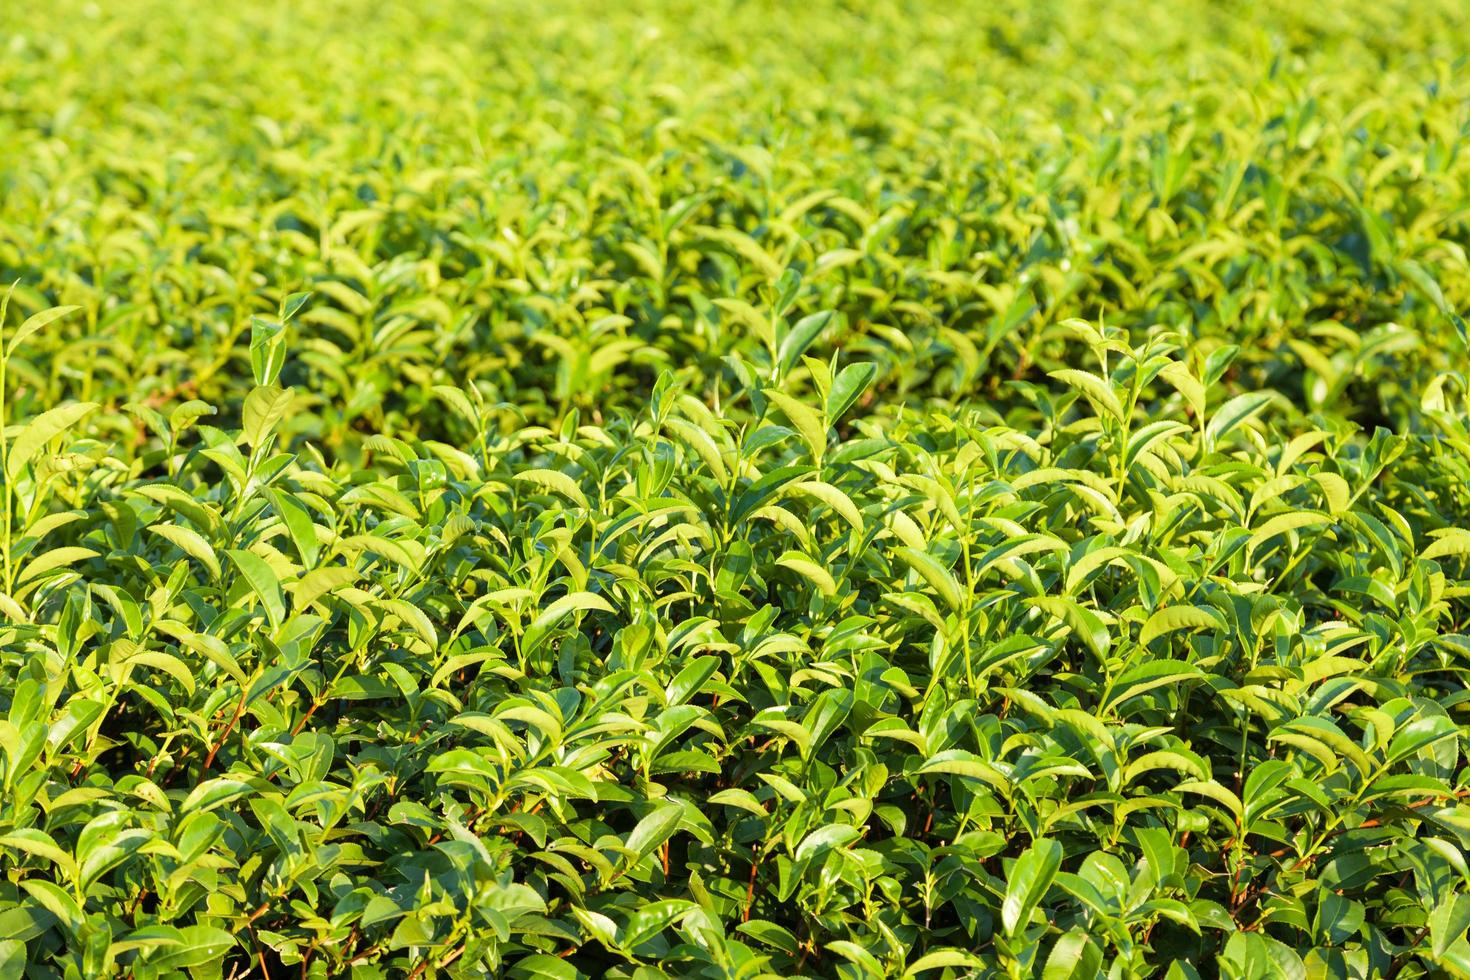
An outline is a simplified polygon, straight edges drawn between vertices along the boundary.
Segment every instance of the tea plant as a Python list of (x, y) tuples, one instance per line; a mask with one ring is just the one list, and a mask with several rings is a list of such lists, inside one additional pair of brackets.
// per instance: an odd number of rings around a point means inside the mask
[(112, 8), (63, 1), (19, 11), (0, 41), (0, 272), (7, 276), (0, 341), (0, 980), (87, 977), (1434, 977), (1470, 974), (1470, 771), (1462, 760), (1470, 686), (1470, 351), (1466, 335), (1467, 98), (1458, 4), (1316, 10), (1268, 4), (1252, 25), (1211, 4), (806, 5), (591, 6), (272, 4), (185, 14), (170, 0)]

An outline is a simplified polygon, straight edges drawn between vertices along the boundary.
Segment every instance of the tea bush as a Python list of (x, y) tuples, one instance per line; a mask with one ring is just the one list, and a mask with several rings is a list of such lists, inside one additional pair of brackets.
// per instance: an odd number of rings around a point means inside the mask
[(577, 0), (371, 6), (358, 0), (200, 8), (159, 0), (112, 6), (59, 0), (9, 11), (0, 44), (0, 273), (8, 282), (0, 343), (0, 978), (138, 977), (1433, 977), (1470, 975), (1470, 772), (1463, 763), (1470, 660), (1470, 303), (1470, 94), (1462, 5), (1222, 3), (775, 4), (671, 0), (608, 10)]

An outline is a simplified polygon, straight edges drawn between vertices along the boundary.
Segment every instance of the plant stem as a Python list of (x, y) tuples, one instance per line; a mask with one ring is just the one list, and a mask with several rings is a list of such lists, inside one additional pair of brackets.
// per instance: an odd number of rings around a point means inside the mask
[[(8, 471), (9, 456), (6, 429), (8, 425), (7, 399), (8, 377), (8, 356), (3, 348), (3, 325), (5, 308), (0, 306), (0, 480), (4, 483), (3, 502), (3, 514), (0, 518), (0, 551), (3, 555), (3, 593), (9, 597), (12, 587), (11, 548), (12, 503), (13, 486)], [(5, 299), (7, 308), (9, 296)]]
[(234, 710), (233, 714), (205, 759), (201, 768), (200, 776), (201, 780), (206, 776), (219, 750), (223, 745), (237, 723), (243, 711), (249, 688), (243, 690)]

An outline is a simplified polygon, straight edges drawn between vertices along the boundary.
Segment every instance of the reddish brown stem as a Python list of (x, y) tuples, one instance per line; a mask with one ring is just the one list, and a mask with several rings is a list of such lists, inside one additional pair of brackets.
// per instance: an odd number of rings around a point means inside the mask
[(759, 845), (752, 845), (752, 858), (745, 906), (742, 918), (742, 923), (749, 920), (753, 902), (756, 880), (759, 863)]
[(261, 947), (255, 935), (254, 930), (247, 925), (250, 933), (251, 941), (255, 948), (260, 966), (261, 974), (266, 980), (270, 980), (270, 976), (264, 955), (264, 951)]
[(243, 690), (232, 715), (215, 744), (211, 749), (203, 763), (200, 774), (201, 781), (209, 771), (218, 752), (222, 747), (242, 715), (249, 689)]
[[(1385, 820), (1378, 818), (1371, 818), (1356, 826), (1338, 828), (1327, 835), (1327, 841), (1343, 834), (1353, 831), (1383, 826)], [(1267, 887), (1264, 882), (1245, 891), (1235, 904), (1235, 908), (1242, 908), (1258, 897)], [(1294, 862), (1282, 874), (1290, 874), (1300, 869), (1318, 858), (1322, 852), (1306, 854)], [(1404, 805), (1405, 809), (1412, 810), (1419, 809), (1441, 801), (1442, 797), (1427, 797)], [(1470, 797), (1470, 789), (1462, 789), (1451, 794), (1449, 798), (1459, 800)], [(1279, 858), (1287, 856), (1290, 852), (1290, 848), (1282, 848), (1269, 853), (1270, 858)]]
[[(429, 965), (433, 959), (432, 952), (422, 960), (408, 976), (405, 980), (415, 980)], [(464, 952), (464, 946), (459, 946), (438, 962), (437, 967), (442, 968), (450, 964)]]
[(310, 707), (292, 729), (291, 733), (293, 737), (300, 733), (310, 719), (323, 702), (322, 701), (314, 700)]

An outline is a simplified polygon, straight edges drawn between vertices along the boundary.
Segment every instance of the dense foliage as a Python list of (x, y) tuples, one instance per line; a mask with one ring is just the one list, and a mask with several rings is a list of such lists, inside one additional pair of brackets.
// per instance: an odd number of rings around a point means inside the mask
[(7, 9), (0, 34), (0, 276), (0, 499), (0, 978), (438, 976), (1417, 977), (1470, 975), (1470, 345), (1470, 74), (1462, 4), (1159, 3), (659, 2), (610, 10), (583, 1), (235, 4), (49, 2)]

